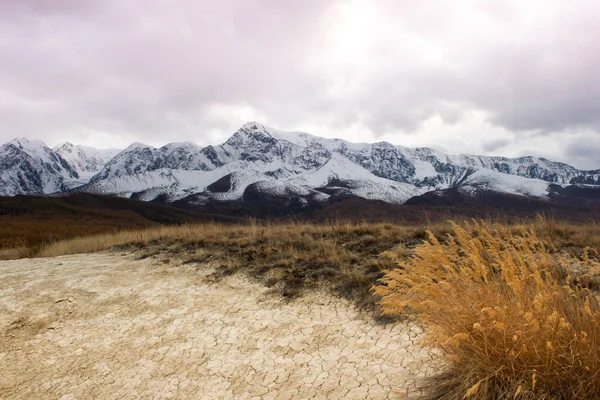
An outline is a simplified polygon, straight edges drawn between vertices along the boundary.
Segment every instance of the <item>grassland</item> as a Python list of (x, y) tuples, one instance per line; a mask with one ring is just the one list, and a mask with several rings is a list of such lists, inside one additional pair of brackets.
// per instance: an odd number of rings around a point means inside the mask
[[(326, 225), (342, 225), (348, 221), (362, 225), (377, 223), (419, 229), (428, 226), (442, 226), (450, 220), (458, 221), (475, 219), (514, 224), (535, 222), (536, 212), (549, 216), (547, 220), (566, 221), (559, 224), (580, 226), (591, 225), (600, 218), (600, 209), (593, 203), (577, 206), (570, 206), (513, 196), (490, 195), (483, 200), (460, 198), (453, 204), (423, 204), (399, 205), (347, 196), (334, 199), (331, 203), (293, 213), (283, 204), (257, 207), (237, 202), (213, 204), (200, 207), (178, 208), (162, 204), (108, 196), (85, 194), (72, 194), (62, 197), (34, 197), (28, 196), (0, 197), (0, 259), (35, 255), (43, 247), (61, 240), (105, 233), (114, 233), (124, 231), (135, 231), (164, 226), (213, 222), (232, 225), (248, 224), (257, 219), (275, 224), (291, 225), (295, 222)], [(580, 234), (581, 230), (576, 229), (574, 234)], [(181, 207), (190, 206), (181, 203)], [(565, 231), (571, 230), (567, 225)]]
[[(296, 296), (304, 289), (319, 286), (324, 286), (345, 297), (353, 299), (360, 305), (378, 311), (370, 289), (383, 275), (384, 271), (395, 267), (397, 258), (406, 259), (411, 256), (414, 248), (427, 238), (427, 230), (443, 241), (453, 229), (449, 222), (424, 225), (405, 225), (386, 223), (338, 223), (320, 224), (298, 223), (264, 223), (255, 221), (247, 224), (233, 224), (210, 223), (152, 227), (147, 229), (127, 231), (75, 238), (56, 242), (38, 249), (36, 255), (44, 257), (100, 251), (116, 247), (136, 250), (139, 257), (157, 256), (166, 259), (178, 259), (188, 263), (209, 261), (218, 265), (221, 274), (232, 274), (240, 269), (288, 297)], [(587, 245), (594, 249), (600, 249), (600, 226), (592, 223), (578, 225), (539, 218), (533, 225), (541, 238), (572, 254), (579, 255)], [(515, 224), (513, 228), (518, 230), (520, 225)]]
[[(335, 224), (325, 225), (290, 223), (284, 224), (254, 223), (245, 225), (203, 224), (152, 228), (138, 231), (129, 231), (78, 238), (57, 242), (41, 249), (38, 254), (43, 257), (100, 251), (114, 247), (137, 251), (137, 256), (143, 258), (152, 256), (180, 260), (184, 263), (217, 263), (219, 275), (228, 275), (240, 270), (252, 276), (287, 297), (294, 297), (306, 289), (319, 286), (326, 287), (345, 297), (354, 299), (362, 306), (374, 308), (375, 300), (370, 294), (370, 287), (383, 276), (382, 271), (392, 266), (389, 259), (379, 255), (385, 251), (403, 255), (411, 254), (409, 250), (425, 238), (425, 228), (386, 224)], [(442, 235), (445, 224), (433, 228)]]
[(35, 255), (41, 247), (57, 241), (77, 237), (81, 237), (104, 233), (113, 233), (126, 230), (139, 230), (166, 225), (208, 221), (234, 222), (239, 219), (230, 217), (196, 213), (162, 205), (115, 197), (77, 194), (63, 197), (34, 197), (30, 196), (8, 197), (0, 197), (0, 259)]

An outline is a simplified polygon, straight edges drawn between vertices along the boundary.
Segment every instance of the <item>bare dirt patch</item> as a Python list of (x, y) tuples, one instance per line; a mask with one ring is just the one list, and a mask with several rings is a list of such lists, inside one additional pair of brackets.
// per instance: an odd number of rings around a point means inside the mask
[(367, 315), (358, 311), (350, 302), (322, 293), (309, 293), (291, 302), (270, 294), (268, 289), (237, 274), (216, 282), (210, 279), (213, 269), (208, 265), (190, 264), (180, 265), (168, 264), (152, 259), (134, 260), (129, 254), (99, 253), (95, 254), (0, 262), (0, 398), (111, 399), (137, 398), (268, 399), (316, 398), (327, 399), (388, 399), (415, 388), (418, 377), (433, 374), (429, 355), (416, 343), (422, 332), (417, 326), (407, 323), (392, 325), (377, 324)]

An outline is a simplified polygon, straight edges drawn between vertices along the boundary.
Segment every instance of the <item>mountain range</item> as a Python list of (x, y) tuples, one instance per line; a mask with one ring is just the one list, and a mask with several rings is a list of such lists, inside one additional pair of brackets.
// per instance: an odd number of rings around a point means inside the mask
[(66, 143), (50, 148), (42, 142), (23, 138), (15, 139), (0, 146), (0, 195), (58, 195), (77, 192), (112, 195), (198, 207), (209, 204), (233, 202), (254, 203), (274, 200), (295, 210), (326, 203), (339, 196), (352, 196), (398, 204), (406, 203), (448, 201), (449, 194), (475, 197), (485, 192), (552, 201), (574, 198), (596, 202), (600, 196), (600, 170), (580, 170), (568, 164), (531, 156), (515, 158), (447, 154), (431, 148), (409, 148), (384, 142), (372, 143), (353, 143), (340, 139), (328, 139), (303, 133), (281, 131), (252, 121), (243, 126), (223, 144), (203, 147), (187, 142), (170, 143), (158, 148), (136, 142), (123, 150), (114, 149), (104, 150)]

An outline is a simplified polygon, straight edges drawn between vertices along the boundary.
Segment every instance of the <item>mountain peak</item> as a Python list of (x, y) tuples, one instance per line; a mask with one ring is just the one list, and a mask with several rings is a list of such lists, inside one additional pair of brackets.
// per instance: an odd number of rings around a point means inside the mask
[(59, 143), (55, 146), (54, 146), (52, 150), (56, 152), (72, 152), (73, 150), (76, 146), (72, 143), (67, 141), (68, 142), (63, 142)]
[(19, 137), (21, 138), (16, 138), (12, 140), (8, 143), (22, 149), (30, 150), (34, 151), (47, 148), (47, 145), (43, 142), (39, 140), (31, 140), (24, 137)]
[(198, 150), (202, 148), (202, 147), (192, 142), (188, 141), (184, 141), (180, 142), (172, 142), (168, 143), (161, 147), (161, 149), (167, 150), (171, 150), (179, 148), (198, 149)]
[(238, 132), (242, 132), (247, 135), (256, 133), (270, 137), (276, 140), (283, 140), (295, 145), (304, 146), (308, 145), (311, 141), (315, 141), (336, 143), (334, 147), (338, 145), (342, 142), (350, 144), (350, 143), (342, 139), (327, 139), (303, 132), (295, 131), (285, 131), (274, 128), (255, 121), (251, 121), (243, 125)]
[(145, 148), (154, 149), (154, 147), (144, 144), (140, 142), (133, 142), (133, 143), (123, 150), (123, 152), (125, 152), (137, 149)]
[(65, 191), (66, 187), (64, 183), (66, 179), (77, 178), (77, 174), (62, 157), (46, 146), (45, 142), (24, 138), (16, 138), (0, 147), (0, 194), (5, 195), (34, 194), (39, 195)]
[(239, 129), (244, 130), (260, 131), (267, 132), (274, 129), (265, 126), (265, 125), (255, 121), (250, 121), (246, 123)]
[(230, 146), (235, 147), (245, 146), (249, 144), (258, 142), (274, 144), (278, 141), (272, 136), (267, 127), (259, 123), (253, 122), (248, 122), (235, 132), (225, 143)]

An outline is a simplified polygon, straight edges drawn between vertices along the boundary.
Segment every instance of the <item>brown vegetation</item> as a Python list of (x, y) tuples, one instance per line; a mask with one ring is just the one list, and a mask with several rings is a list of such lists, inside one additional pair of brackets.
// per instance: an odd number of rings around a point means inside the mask
[[(326, 225), (304, 224), (267, 224), (255, 223), (246, 225), (203, 224), (153, 228), (139, 231), (130, 231), (79, 238), (57, 242), (42, 249), (38, 255), (45, 257), (99, 251), (116, 246), (137, 249), (139, 258), (158, 256), (181, 259), (183, 263), (202, 263), (208, 261), (219, 264), (219, 275), (227, 275), (241, 269), (288, 297), (294, 297), (305, 288), (320, 286), (327, 287), (349, 298), (356, 299), (362, 306), (374, 306), (374, 301), (369, 289), (382, 275), (382, 271), (393, 266), (388, 258), (379, 254), (387, 252), (408, 256), (411, 249), (424, 238), (425, 232), (424, 228), (387, 224), (338, 224)], [(441, 234), (450, 226), (440, 224), (430, 228)]]
[[(427, 344), (441, 352), (449, 366), (448, 371), (434, 381), (431, 397), (447, 399), (477, 398), (482, 399), (578, 399), (597, 398), (600, 393), (600, 310), (595, 291), (600, 271), (597, 249), (584, 248), (575, 255), (559, 251), (541, 237), (553, 238), (564, 245), (583, 238), (576, 234), (577, 229), (540, 220), (536, 226), (507, 227), (482, 223), (454, 225), (452, 234), (442, 243), (430, 232), (429, 240), (416, 248), (413, 257), (407, 260), (397, 259), (398, 267), (387, 272), (375, 292), (382, 297), (381, 303), (385, 313), (394, 315), (415, 312), (428, 330)], [(593, 240), (597, 244), (597, 233)]]
[[(325, 286), (346, 297), (355, 299), (359, 305), (373, 307), (376, 300), (370, 293), (370, 289), (386, 270), (395, 267), (395, 257), (408, 258), (412, 253), (413, 248), (427, 238), (426, 228), (443, 240), (452, 227), (449, 223), (430, 224), (426, 226), (389, 224), (347, 223), (314, 224), (302, 223), (263, 223), (255, 221), (245, 225), (229, 225), (213, 223), (150, 228), (144, 230), (128, 231), (71, 239), (50, 244), (39, 251), (39, 256), (52, 256), (100, 251), (118, 246), (136, 249), (140, 258), (156, 256), (179, 259), (187, 263), (211, 261), (220, 265), (220, 274), (229, 274), (241, 269), (286, 296), (293, 297), (306, 288)], [(542, 237), (575, 254), (579, 254), (586, 245), (600, 248), (600, 228), (594, 224), (576, 225), (543, 219), (539, 219), (536, 224), (539, 233)]]
[(206, 221), (237, 221), (233, 217), (204, 215), (157, 204), (115, 197), (78, 194), (62, 197), (33, 197), (29, 196), (7, 197), (0, 197), (0, 258), (11, 258), (35, 255), (39, 248), (51, 243), (68, 238), (87, 236), (102, 233), (112, 233), (125, 230), (137, 230), (169, 224), (177, 224)]
[[(262, 216), (271, 222), (287, 224), (297, 222), (325, 224), (362, 223), (382, 223), (422, 228), (426, 225), (443, 225), (449, 220), (459, 220), (475, 218), (511, 223), (534, 220), (537, 212), (542, 212), (579, 234), (579, 225), (590, 225), (600, 214), (591, 204), (584, 207), (572, 207), (515, 196), (486, 197), (483, 201), (462, 198), (453, 205), (399, 205), (347, 196), (334, 199), (330, 204), (294, 213), (283, 204), (279, 209), (264, 205), (258, 210), (250, 204), (222, 203), (199, 207), (186, 205), (190, 209), (184, 209), (148, 202), (116, 197), (87, 194), (72, 194), (62, 197), (34, 197), (30, 196), (0, 197), (0, 259), (35, 255), (40, 248), (60, 240), (104, 233), (137, 230), (165, 225), (190, 224), (202, 222), (215, 222), (231, 224), (248, 224), (253, 217)], [(569, 228), (577, 225), (577, 229)]]
[(545, 214), (550, 220), (579, 224), (588, 224), (594, 221), (600, 221), (600, 202), (588, 202), (583, 205), (569, 205), (521, 196), (505, 194), (494, 192), (485, 192), (475, 198), (459, 193), (457, 189), (448, 189), (445, 196), (438, 196), (433, 192), (412, 198), (404, 204), (392, 204), (381, 201), (348, 196), (334, 201), (330, 199), (331, 203), (323, 208), (298, 217), (308, 220), (317, 221), (327, 219), (379, 222), (422, 225), (427, 222), (432, 223), (444, 222), (450, 220), (458, 221), (476, 219), (490, 220), (497, 222), (513, 224), (527, 222), (535, 222), (538, 214)]

